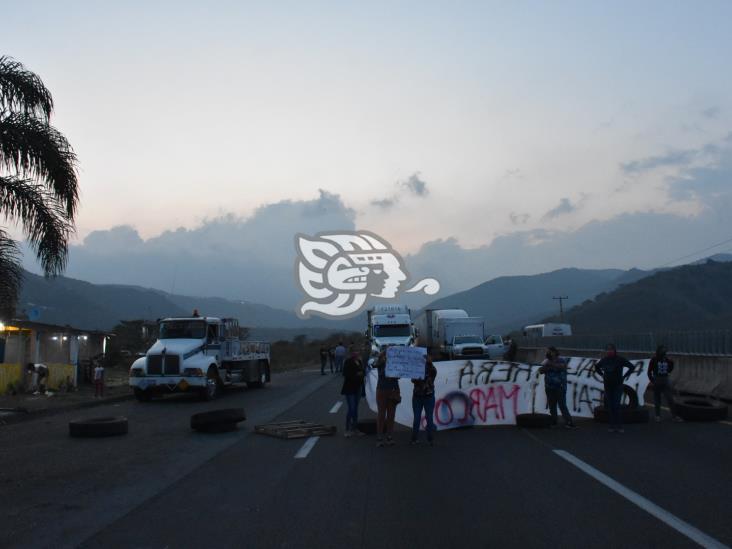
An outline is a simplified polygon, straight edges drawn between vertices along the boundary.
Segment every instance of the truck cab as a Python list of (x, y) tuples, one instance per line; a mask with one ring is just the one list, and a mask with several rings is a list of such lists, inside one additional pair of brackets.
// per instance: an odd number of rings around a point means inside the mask
[(146, 401), (157, 395), (176, 392), (196, 391), (205, 400), (216, 398), (223, 387), (242, 382), (253, 387), (260, 387), (270, 380), (269, 358), (269, 347), (267, 343), (242, 341), (239, 336), (239, 325), (237, 319), (193, 316), (185, 318), (167, 318), (161, 321), (159, 327), (159, 338), (150, 348), (145, 355), (134, 362), (130, 369), (129, 383), (139, 401)]
[(414, 344), (414, 330), (409, 309), (405, 306), (397, 304), (384, 305), (376, 306), (367, 312), (368, 324), (366, 334), (372, 344), (372, 353), (376, 353), (381, 347), (397, 345), (409, 346)]

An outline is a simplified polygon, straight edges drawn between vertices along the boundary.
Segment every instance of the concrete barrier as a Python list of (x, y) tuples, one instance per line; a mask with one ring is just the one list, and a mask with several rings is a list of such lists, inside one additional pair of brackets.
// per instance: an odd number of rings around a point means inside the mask
[[(674, 389), (678, 391), (711, 396), (727, 400), (732, 400), (732, 357), (727, 356), (719, 357), (695, 355), (680, 355), (668, 354), (675, 364), (671, 377)], [(545, 348), (520, 348), (517, 355), (517, 361), (529, 363), (540, 363), (544, 358)], [(564, 356), (570, 356), (600, 358), (604, 355), (604, 350), (568, 349), (559, 348), (560, 353)], [(650, 358), (649, 353), (625, 352), (620, 349), (619, 353), (630, 360)]]

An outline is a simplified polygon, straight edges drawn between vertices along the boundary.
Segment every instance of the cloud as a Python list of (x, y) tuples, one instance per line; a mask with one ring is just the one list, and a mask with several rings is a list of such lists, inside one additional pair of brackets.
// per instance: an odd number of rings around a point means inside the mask
[(409, 177), (408, 180), (400, 183), (401, 187), (413, 194), (420, 197), (426, 197), (429, 193), (426, 182), (420, 178), (420, 173), (416, 172)]
[(689, 164), (698, 157), (700, 151), (696, 149), (672, 151), (662, 155), (653, 156), (620, 164), (621, 170), (627, 175), (636, 175), (661, 167), (674, 167), (685, 166)]
[(396, 191), (390, 197), (379, 199), (374, 199), (370, 201), (370, 205), (383, 209), (390, 209), (399, 203), (403, 195), (415, 196), (423, 199), (429, 195), (429, 190), (425, 181), (420, 176), (420, 172), (415, 172), (405, 181), (399, 181), (395, 183)]
[(545, 213), (541, 220), (551, 220), (564, 215), (571, 213), (576, 210), (578, 206), (572, 204), (569, 198), (561, 198), (559, 204), (554, 208)]
[(393, 207), (397, 202), (397, 198), (386, 198), (388, 199), (373, 200), (369, 203), (372, 205), (384, 209), (389, 209)]
[(702, 110), (701, 113), (702, 116), (709, 119), (714, 119), (718, 118), (721, 113), (720, 107), (716, 106), (712, 106)]
[(720, 148), (714, 162), (707, 166), (689, 168), (669, 180), (669, 194), (671, 198), (678, 200), (687, 200), (696, 199), (708, 207), (713, 206), (720, 196), (728, 195), (732, 187), (732, 147)]
[(510, 220), (513, 225), (523, 225), (527, 223), (531, 216), (527, 213), (520, 214), (512, 211), (509, 215)]

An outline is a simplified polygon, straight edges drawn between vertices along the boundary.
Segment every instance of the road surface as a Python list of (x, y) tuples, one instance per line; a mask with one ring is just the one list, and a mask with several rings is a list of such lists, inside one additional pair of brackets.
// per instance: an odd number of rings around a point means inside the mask
[[(320, 548), (545, 547), (687, 547), (732, 545), (732, 423), (690, 424), (659, 423), (627, 426), (624, 434), (609, 434), (603, 426), (585, 419), (577, 430), (528, 431), (512, 427), (462, 429), (437, 433), (436, 446), (408, 446), (409, 434), (403, 427), (396, 434), (397, 446), (377, 449), (374, 437), (345, 439), (342, 435), (346, 406), (339, 406), (340, 378), (311, 371), (278, 374), (266, 388), (228, 391), (220, 400), (207, 404), (185, 396), (144, 403), (129, 401), (0, 427), (1, 547), (169, 548), (184, 547)], [(337, 436), (285, 441), (252, 433), (254, 424), (297, 418), (338, 425)], [(204, 435), (189, 430), (189, 415), (204, 409), (244, 406), (249, 417), (237, 432)], [(103, 439), (71, 439), (67, 435), (69, 419), (123, 414), (129, 418), (129, 435)], [(361, 401), (362, 416), (372, 415)]]

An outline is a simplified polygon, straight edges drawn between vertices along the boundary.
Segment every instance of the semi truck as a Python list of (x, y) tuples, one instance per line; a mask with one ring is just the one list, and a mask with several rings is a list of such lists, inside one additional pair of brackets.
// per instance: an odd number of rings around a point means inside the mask
[(130, 369), (129, 383), (138, 401), (149, 401), (155, 396), (181, 392), (196, 392), (202, 400), (214, 400), (224, 387), (245, 382), (248, 387), (262, 387), (270, 381), (270, 351), (268, 343), (241, 340), (238, 320), (231, 318), (202, 317), (194, 313), (192, 317), (163, 319), (159, 325), (159, 338), (147, 352), (145, 356), (134, 361)]
[(372, 344), (372, 353), (378, 352), (381, 347), (386, 346), (398, 345), (407, 346), (414, 345), (415, 337), (410, 309), (406, 305), (398, 304), (379, 304), (367, 311), (367, 325), (366, 336)]
[[(482, 347), (483, 335), (483, 319), (479, 317), (471, 318), (464, 309), (425, 309), (416, 317), (414, 321), (418, 345), (431, 348), (433, 356), (443, 358), (450, 356), (454, 336), (476, 336), (480, 339)], [(466, 333), (471, 331), (476, 333)], [(473, 345), (471, 344), (471, 354)]]

